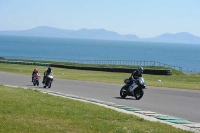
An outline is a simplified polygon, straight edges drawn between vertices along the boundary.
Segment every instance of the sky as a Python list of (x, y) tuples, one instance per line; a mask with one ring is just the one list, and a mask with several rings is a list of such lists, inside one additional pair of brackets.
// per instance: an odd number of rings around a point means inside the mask
[(188, 32), (192, 34), (200, 37), (200, 0), (0, 0), (0, 31), (11, 30), (25, 30), (37, 27), (38, 26), (48, 26), (58, 28), (60, 29), (77, 30), (84, 28), (89, 29), (98, 29), (102, 28), (109, 31), (113, 31), (118, 33), (122, 35), (129, 34), (133, 34), (139, 37), (144, 38), (155, 37), (160, 35), (164, 33), (170, 33), (174, 34), (180, 32)]

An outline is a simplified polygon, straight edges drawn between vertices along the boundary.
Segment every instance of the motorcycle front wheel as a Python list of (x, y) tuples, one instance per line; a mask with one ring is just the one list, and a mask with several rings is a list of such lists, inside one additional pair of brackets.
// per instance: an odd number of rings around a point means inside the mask
[(51, 82), (49, 82), (48, 87), (49, 88), (51, 88)]
[(43, 86), (45, 89), (47, 87), (46, 83), (44, 83)]
[(144, 93), (143, 89), (141, 88), (136, 88), (134, 92), (134, 96), (136, 99), (137, 100), (141, 99), (143, 97)]
[(35, 80), (33, 80), (33, 84), (35, 87), (36, 83)]
[(121, 89), (120, 91), (120, 95), (123, 99), (124, 98), (127, 96), (127, 92), (125, 84)]

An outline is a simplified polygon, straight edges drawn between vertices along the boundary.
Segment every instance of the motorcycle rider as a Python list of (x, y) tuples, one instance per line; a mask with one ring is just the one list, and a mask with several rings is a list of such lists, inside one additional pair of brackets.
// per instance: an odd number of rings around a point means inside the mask
[(130, 92), (134, 90), (137, 86), (139, 77), (142, 77), (143, 69), (144, 71), (143, 67), (140, 66), (136, 69), (138, 70), (133, 71), (130, 77), (129, 78), (129, 86), (128, 85), (127, 91), (128, 89), (129, 88), (129, 90)]
[(40, 72), (36, 69), (38, 68), (34, 68), (33, 72), (32, 73), (32, 81), (30, 82), (33, 82), (34, 74), (36, 74)]
[(48, 74), (53, 73), (51, 67), (49, 65), (48, 69), (44, 72), (43, 80), (42, 83), (45, 83), (47, 75), (50, 75)]

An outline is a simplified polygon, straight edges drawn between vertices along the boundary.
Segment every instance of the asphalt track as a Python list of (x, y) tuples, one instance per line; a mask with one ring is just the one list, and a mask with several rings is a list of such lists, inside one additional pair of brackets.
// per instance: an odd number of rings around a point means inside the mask
[[(132, 97), (128, 97), (122, 100), (119, 94), (120, 89), (124, 84), (104, 83), (99, 82), (79, 81), (73, 80), (55, 79), (53, 83), (51, 88), (46, 88), (45, 90), (60, 92), (67, 94), (71, 94), (79, 96), (88, 98), (92, 98), (104, 101), (111, 102), (122, 105), (126, 105), (132, 107), (137, 108), (148, 111), (151, 111), (172, 116), (181, 118), (186, 119), (193, 122), (200, 122), (200, 91), (196, 90), (188, 90), (171, 88), (155, 87), (148, 87), (147, 85), (147, 90), (144, 90), (144, 95), (142, 99), (136, 100)], [(40, 79), (40, 85), (35, 87), (32, 84), (30, 76), (0, 72), (0, 84), (17, 86), (44, 89), (42, 85)]]

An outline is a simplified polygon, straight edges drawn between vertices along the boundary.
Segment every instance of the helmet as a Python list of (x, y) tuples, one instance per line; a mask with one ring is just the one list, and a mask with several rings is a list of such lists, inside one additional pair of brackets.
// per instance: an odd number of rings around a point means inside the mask
[(37, 68), (34, 68), (34, 71), (37, 71)]
[(51, 70), (51, 66), (50, 68), (49, 66), (47, 72), (51, 72), (52, 68)]
[(143, 69), (144, 71), (143, 67), (139, 66), (137, 70), (142, 73), (143, 73)]
[(51, 67), (48, 67), (48, 70), (51, 70)]

